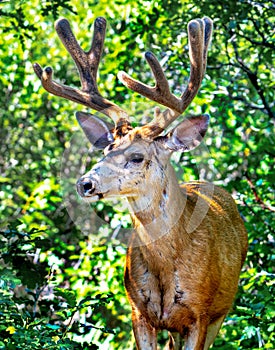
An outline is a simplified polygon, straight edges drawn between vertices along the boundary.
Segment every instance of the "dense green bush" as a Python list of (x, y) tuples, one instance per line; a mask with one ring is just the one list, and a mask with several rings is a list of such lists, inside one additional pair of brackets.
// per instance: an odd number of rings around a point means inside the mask
[(4, 231), (0, 232), (1, 244), (1, 256), (2, 262), (1, 266), (0, 293), (0, 349), (39, 349), (43, 348), (52, 349), (97, 349), (97, 345), (76, 342), (69, 337), (68, 333), (73, 333), (80, 336), (90, 333), (91, 329), (114, 335), (114, 331), (105, 327), (97, 327), (92, 320), (82, 325), (80, 313), (92, 314), (112, 301), (112, 294), (95, 294), (95, 290), (84, 298), (79, 299), (73, 290), (58, 287), (58, 272), (53, 266), (49, 268), (46, 259), (42, 261), (41, 256), (50, 250), (52, 243), (46, 236), (44, 231), (33, 229), (29, 232), (23, 232), (19, 230), (21, 222), (16, 221)]

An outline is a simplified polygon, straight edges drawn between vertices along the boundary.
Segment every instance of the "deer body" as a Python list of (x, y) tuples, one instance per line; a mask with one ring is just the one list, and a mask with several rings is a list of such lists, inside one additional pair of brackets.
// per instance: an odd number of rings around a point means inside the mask
[[(56, 30), (77, 65), (82, 85), (81, 91), (52, 81), (52, 69), (48, 67), (43, 70), (37, 63), (33, 68), (47, 91), (85, 105), (102, 112), (116, 122), (114, 126), (88, 113), (77, 112), (77, 119), (89, 140), (95, 147), (104, 150), (104, 158), (77, 181), (77, 191), (85, 200), (95, 201), (113, 196), (124, 196), (128, 200), (134, 228), (128, 247), (125, 271), (125, 285), (128, 297), (132, 307), (132, 322), (138, 350), (157, 350), (157, 334), (159, 330), (166, 329), (171, 332), (177, 332), (185, 341), (185, 350), (207, 350), (213, 342), (226, 315), (232, 304), (237, 288), (240, 271), (246, 255), (247, 247), (247, 237), (244, 225), (233, 200), (227, 192), (209, 183), (199, 182), (186, 183), (179, 187), (175, 172), (170, 163), (170, 157), (173, 151), (188, 152), (199, 145), (207, 130), (209, 118), (206, 114), (187, 118), (167, 134), (162, 135), (163, 130), (171, 123), (186, 109), (197, 93), (205, 71), (207, 51), (212, 31), (212, 21), (207, 18), (191, 21), (188, 26), (188, 32), (190, 47), (190, 80), (180, 99), (171, 93), (163, 71), (155, 56), (151, 53), (146, 53), (146, 58), (156, 79), (156, 86), (150, 87), (133, 79), (123, 72), (119, 72), (119, 79), (129, 88), (167, 107), (163, 113), (157, 107), (153, 121), (144, 126), (132, 128), (127, 113), (118, 106), (100, 96), (96, 82), (96, 76), (104, 41), (106, 22), (103, 18), (98, 18), (95, 23), (95, 30), (91, 48), (88, 52), (84, 52), (78, 44), (67, 21), (63, 19), (56, 23)], [(168, 345), (168, 349), (180, 349), (171, 336)]]
[[(132, 239), (134, 247), (128, 247), (125, 275), (125, 284), (128, 296), (133, 308), (133, 323), (136, 337), (141, 349), (156, 349), (156, 332), (161, 329), (166, 329), (172, 332), (179, 332), (182, 337), (189, 340), (193, 345), (190, 349), (203, 349), (208, 330), (212, 340), (205, 349), (212, 343), (217, 332), (212, 336), (209, 326), (219, 320), (223, 320), (230, 308), (237, 289), (240, 270), (246, 255), (246, 233), (242, 221), (230, 196), (216, 186), (213, 194), (219, 198), (210, 198), (209, 213), (194, 232), (186, 232), (186, 224), (190, 219), (201, 187), (208, 187), (207, 183), (191, 183), (183, 186), (177, 196), (182, 195), (185, 208), (177, 223), (165, 236), (150, 244), (137, 247), (135, 240), (142, 240), (144, 236), (144, 227), (141, 221), (147, 222), (146, 212), (138, 220), (138, 225)], [(179, 203), (175, 202), (174, 207), (169, 205), (166, 209), (169, 214)], [(155, 345), (150, 347), (150, 340)], [(226, 210), (230, 208), (230, 216)], [(150, 336), (145, 337), (146, 331)], [(192, 331), (195, 326), (197, 332)], [(145, 233), (150, 235), (150, 231)]]
[[(91, 200), (116, 195), (126, 196), (130, 206), (130, 210), (135, 230), (130, 239), (127, 254), (125, 273), (125, 287), (133, 310), (132, 321), (138, 349), (157, 349), (156, 335), (159, 330), (166, 329), (172, 332), (177, 332), (192, 345), (185, 349), (199, 350), (204, 348), (208, 331), (210, 342), (205, 349), (212, 343), (217, 333), (212, 334), (211, 325), (215, 325), (217, 321), (221, 323), (230, 308), (237, 290), (240, 271), (246, 255), (247, 241), (245, 228), (232, 198), (225, 190), (204, 182), (185, 183), (179, 187), (175, 172), (169, 161), (171, 152), (167, 150), (161, 140), (152, 141), (142, 140), (139, 132), (134, 130), (121, 138), (117, 147), (105, 150), (106, 157), (78, 181), (79, 191), (81, 195)], [(140, 160), (136, 163), (128, 159)]]

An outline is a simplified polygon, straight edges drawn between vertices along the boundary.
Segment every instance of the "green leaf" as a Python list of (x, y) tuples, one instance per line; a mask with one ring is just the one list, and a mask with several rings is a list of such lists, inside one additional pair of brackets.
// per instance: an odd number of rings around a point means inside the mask
[(70, 307), (74, 308), (76, 305), (76, 296), (74, 292), (63, 288), (60, 288), (56, 287), (55, 289), (54, 287), (55, 293), (57, 296), (61, 296), (68, 304)]

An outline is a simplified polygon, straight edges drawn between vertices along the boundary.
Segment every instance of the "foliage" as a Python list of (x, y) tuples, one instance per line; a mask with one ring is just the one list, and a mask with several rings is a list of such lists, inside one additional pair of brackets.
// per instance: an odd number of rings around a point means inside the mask
[(23, 232), (19, 230), (21, 222), (17, 221), (7, 227), (8, 229), (0, 233), (1, 243), (1, 256), (2, 262), (0, 284), (0, 349), (39, 349), (46, 347), (50, 349), (97, 349), (97, 345), (76, 342), (68, 335), (72, 332), (84, 336), (93, 328), (102, 332), (114, 334), (114, 331), (105, 327), (99, 327), (91, 323), (81, 324), (80, 313), (92, 313), (112, 300), (112, 295), (97, 294), (93, 297), (87, 296), (79, 301), (74, 291), (64, 288), (56, 287), (57, 283), (55, 273), (57, 272), (49, 268), (46, 262), (36, 262), (37, 258), (44, 252), (48, 251), (51, 243), (45, 236), (45, 232), (35, 229), (28, 232)]
[[(87, 147), (75, 120), (74, 112), (85, 108), (50, 95), (42, 88), (32, 69), (32, 63), (38, 61), (42, 66), (53, 65), (57, 80), (73, 86), (80, 86), (73, 62), (60, 43), (54, 30), (54, 20), (60, 17), (68, 18), (83, 48), (89, 45), (93, 20), (98, 16), (106, 16), (108, 24), (103, 60), (100, 66), (99, 90), (134, 115), (136, 124), (144, 121), (151, 112), (151, 103), (124, 88), (115, 76), (121, 69), (146, 83), (152, 83), (152, 77), (142, 55), (145, 50), (152, 50), (161, 60), (173, 91), (178, 95), (189, 76), (186, 25), (190, 19), (207, 15), (214, 20), (215, 31), (209, 54), (207, 73), (199, 93), (187, 112), (193, 114), (204, 112), (211, 114), (211, 124), (204, 148), (193, 154), (177, 155), (173, 162), (181, 180), (200, 179), (214, 182), (226, 188), (237, 201), (249, 234), (249, 253), (242, 273), (238, 298), (214, 345), (213, 349), (275, 349), (274, 260), (274, 145), (274, 92), (275, 70), (274, 3), (269, 1), (238, 0), (223, 2), (216, 0), (107, 1), (41, 0), (0, 1), (0, 70), (0, 129), (1, 197), (0, 210), (2, 233), (0, 266), (1, 270), (0, 327), (2, 346), (12, 350), (17, 343), (24, 348), (84, 349), (93, 346), (102, 349), (134, 349), (131, 331), (130, 312), (123, 286), (123, 271), (125, 248), (117, 239), (124, 228), (128, 232), (130, 219), (125, 207), (118, 203), (100, 202), (91, 208), (78, 202), (73, 186), (81, 173), (98, 159)], [(70, 324), (64, 322), (64, 318), (73, 320)]]

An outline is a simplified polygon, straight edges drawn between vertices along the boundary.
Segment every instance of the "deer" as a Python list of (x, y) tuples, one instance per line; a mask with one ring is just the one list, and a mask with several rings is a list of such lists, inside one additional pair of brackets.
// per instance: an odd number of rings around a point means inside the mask
[(243, 220), (231, 195), (220, 187), (208, 182), (194, 181), (180, 184), (170, 161), (171, 153), (191, 151), (202, 142), (209, 124), (209, 116), (205, 114), (187, 117), (169, 131), (165, 131), (188, 107), (197, 94), (206, 70), (207, 54), (213, 27), (212, 20), (207, 17), (191, 20), (188, 24), (190, 71), (189, 81), (179, 98), (172, 93), (160, 63), (152, 52), (146, 52), (145, 57), (155, 78), (155, 85), (151, 86), (136, 80), (123, 71), (118, 73), (119, 80), (129, 89), (165, 107), (163, 112), (158, 105), (151, 120), (144, 125), (132, 127), (128, 113), (116, 104), (103, 97), (98, 89), (97, 82), (98, 67), (102, 56), (107, 22), (101, 16), (94, 21), (94, 32), (89, 52), (82, 49), (72, 31), (68, 20), (62, 18), (56, 22), (55, 27), (58, 35), (77, 66), (82, 88), (69, 87), (53, 80), (53, 70), (50, 66), (43, 69), (37, 62), (32, 66), (45, 89), (50, 93), (83, 105), (99, 112), (111, 119), (112, 123), (86, 112), (77, 112), (76, 117), (88, 140), (95, 148), (103, 151), (104, 157), (76, 182), (77, 193), (85, 200), (93, 202), (114, 196), (124, 197), (128, 203), (133, 225), (127, 249), (124, 278), (126, 293), (132, 309), (132, 323), (137, 350), (157, 350), (157, 333), (168, 329), (169, 335), (166, 349), (178, 349), (184, 344), (184, 350), (206, 350), (212, 345), (233, 302), (237, 291), (241, 268), (245, 260), (248, 247), (247, 234)]

